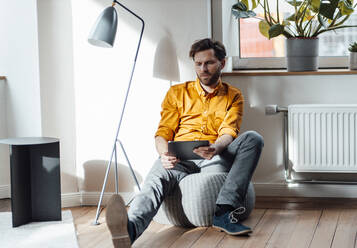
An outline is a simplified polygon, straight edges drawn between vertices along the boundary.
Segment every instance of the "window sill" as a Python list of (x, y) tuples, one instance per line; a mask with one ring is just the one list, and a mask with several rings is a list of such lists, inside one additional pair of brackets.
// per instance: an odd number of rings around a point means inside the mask
[(240, 70), (229, 72), (224, 72), (223, 71), (222, 76), (280, 76), (301, 75), (357, 75), (357, 70), (341, 69), (321, 69), (317, 71), (294, 72), (289, 72), (285, 70)]

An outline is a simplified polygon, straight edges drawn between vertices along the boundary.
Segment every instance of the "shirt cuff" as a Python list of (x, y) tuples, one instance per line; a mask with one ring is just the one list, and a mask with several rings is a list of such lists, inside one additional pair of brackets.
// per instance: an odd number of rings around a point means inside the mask
[(169, 129), (164, 128), (166, 129), (161, 129), (157, 130), (156, 134), (155, 132), (155, 137), (160, 136), (164, 138), (168, 141), (173, 140), (173, 131)]
[(233, 138), (237, 138), (238, 136), (238, 131), (237, 133), (234, 129), (228, 128), (222, 128), (219, 132), (219, 137), (225, 134), (231, 135)]

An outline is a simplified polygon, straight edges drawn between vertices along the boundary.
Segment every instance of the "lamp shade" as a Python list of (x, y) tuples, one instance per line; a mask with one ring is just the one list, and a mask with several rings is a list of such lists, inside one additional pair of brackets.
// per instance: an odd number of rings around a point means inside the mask
[(97, 19), (92, 29), (88, 38), (88, 42), (93, 45), (103, 47), (113, 47), (114, 42), (116, 34), (117, 26), (117, 13), (115, 8), (111, 6), (112, 7), (107, 7), (100, 15)]

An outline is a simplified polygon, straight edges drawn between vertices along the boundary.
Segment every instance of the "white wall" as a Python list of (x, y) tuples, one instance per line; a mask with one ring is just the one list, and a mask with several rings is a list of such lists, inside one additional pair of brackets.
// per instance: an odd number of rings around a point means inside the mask
[[(0, 148), (0, 198), (5, 197), (9, 197), (9, 193), (8, 190), (10, 182), (10, 172), (8, 148), (6, 145), (1, 145)], [(6, 102), (6, 81), (4, 80), (0, 80), (0, 139), (6, 138), (8, 137), (7, 133)]]
[(39, 51), (41, 106), (42, 120), (41, 118), (42, 135), (48, 137), (56, 137), (60, 139), (60, 147), (61, 157), (60, 161), (61, 171), (61, 185), (62, 193), (74, 192), (78, 192), (75, 164), (75, 154), (76, 150), (75, 133), (75, 115), (74, 96), (73, 53), (72, 19), (71, 0), (65, 0), (58, 1), (52, 0), (38, 0), (38, 29)]
[[(75, 78), (77, 156), (78, 174), (80, 178), (80, 190), (89, 191), (99, 191), (104, 177), (104, 168), (109, 157), (114, 140), (114, 136), (118, 122), (139, 34), (140, 23), (134, 18), (118, 8), (119, 19), (118, 24), (118, 31), (114, 48), (107, 49), (90, 46), (86, 40), (91, 27), (99, 14), (105, 7), (110, 6), (110, 2), (102, 0), (80, 1), (72, 1), (73, 9), (74, 38)], [(132, 163), (140, 178), (144, 178), (148, 172), (157, 156), (154, 146), (154, 134), (158, 125), (161, 101), (169, 87), (169, 81), (153, 78), (153, 68), (156, 46), (162, 38), (169, 37), (177, 51), (180, 69), (181, 81), (190, 80), (195, 78), (188, 52), (192, 42), (200, 38), (207, 37), (210, 32), (208, 25), (208, 1), (204, 0), (191, 1), (187, 0), (178, 1), (170, 0), (137, 0), (121, 2), (141, 16), (146, 22), (146, 27), (126, 111), (120, 135)], [(120, 191), (133, 191), (133, 183), (129, 174), (125, 160), (120, 152), (119, 161), (123, 165), (120, 169)], [(113, 191), (112, 185), (107, 190)], [(111, 185), (113, 176), (109, 178)]]
[(1, 32), (0, 47), (0, 74), (7, 77), (7, 107), (8, 137), (25, 136), (37, 136), (41, 135), (41, 116), (40, 93), (39, 62), (38, 54), (37, 7), (36, 0), (9, 1), (5, 0), (0, 0), (0, 28)]
[[(0, 46), (0, 75), (7, 76), (7, 83), (1, 82), (1, 109), (0, 138), (10, 137), (37, 136), (47, 136), (60, 138), (61, 144), (61, 179), (62, 193), (78, 192), (75, 164), (75, 136), (73, 70), (73, 62), (72, 17), (70, 0), (62, 1), (33, 0), (29, 1), (20, 0), (12, 1), (0, 0), (0, 29), (1, 33)], [(1, 144), (0, 157), (0, 192), (3, 185), (9, 189), (9, 148)]]
[[(6, 83), (4, 81), (0, 82), (0, 138), (14, 137), (19, 136), (37, 136), (41, 135), (41, 116), (40, 93), (39, 67), (37, 25), (37, 8), (35, 0), (10, 1), (4, 0), (0, 0), (0, 75), (8, 77)], [(9, 160), (9, 148), (5, 145), (0, 145), (0, 197), (5, 197), (9, 196), (10, 183)]]

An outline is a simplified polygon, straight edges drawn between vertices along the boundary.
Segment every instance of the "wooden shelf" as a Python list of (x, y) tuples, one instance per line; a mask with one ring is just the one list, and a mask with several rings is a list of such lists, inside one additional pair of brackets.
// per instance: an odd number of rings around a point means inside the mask
[(321, 69), (317, 71), (294, 72), (289, 72), (285, 70), (243, 70), (228, 72), (224, 72), (223, 71), (222, 76), (280, 76), (301, 75), (357, 75), (357, 70), (341, 69)]

